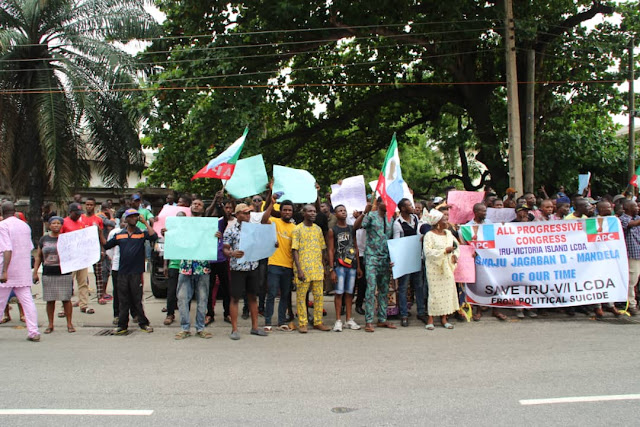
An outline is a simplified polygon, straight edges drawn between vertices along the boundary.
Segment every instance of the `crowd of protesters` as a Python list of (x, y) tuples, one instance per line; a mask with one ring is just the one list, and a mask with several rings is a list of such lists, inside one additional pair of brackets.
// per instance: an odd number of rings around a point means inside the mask
[[(167, 195), (166, 205), (187, 207), (193, 217), (215, 216), (219, 219), (217, 260), (166, 260), (163, 269), (168, 282), (165, 325), (172, 325), (179, 310), (180, 331), (174, 339), (181, 340), (191, 336), (190, 312), (191, 300), (196, 297), (195, 336), (207, 339), (213, 336), (205, 327), (215, 321), (216, 300), (222, 300), (223, 320), (231, 324), (230, 339), (239, 340), (238, 317), (243, 299), (242, 319), (251, 318), (250, 335), (266, 337), (276, 328), (281, 331), (307, 333), (310, 328), (321, 331), (361, 330), (353, 312), (363, 316), (364, 331), (371, 333), (378, 328), (397, 329), (390, 317), (398, 318), (402, 327), (408, 327), (413, 303), (416, 307), (416, 319), (424, 323), (427, 330), (434, 330), (437, 322), (446, 329), (454, 329), (451, 319), (480, 321), (489, 307), (474, 306), (472, 312), (463, 310), (465, 284), (455, 283), (454, 273), (460, 246), (466, 244), (457, 226), (448, 221), (447, 192), (441, 196), (425, 200), (401, 199), (393, 216), (388, 215), (384, 199), (370, 196), (364, 212), (348, 212), (343, 205), (332, 206), (330, 194), (312, 204), (296, 205), (268, 192), (243, 200), (226, 199), (220, 190), (209, 205), (198, 195)], [(33, 251), (29, 227), (10, 201), (3, 201), (0, 225), (0, 312), (4, 314), (0, 323), (11, 321), (8, 302), (13, 296), (19, 301), (20, 319), (26, 323), (29, 341), (40, 340), (31, 286), (41, 281), (48, 321), (44, 334), (54, 332), (55, 301), (61, 301), (63, 309), (57, 316), (66, 319), (68, 333), (73, 333), (73, 306), (88, 315), (96, 312), (89, 305), (88, 268), (63, 275), (57, 250), (57, 240), (61, 234), (96, 225), (102, 250), (100, 261), (93, 265), (98, 305), (113, 304), (115, 335), (127, 334), (130, 318), (145, 332), (153, 332), (143, 304), (143, 276), (151, 247), (158, 238), (152, 227), (154, 216), (140, 193), (135, 193), (115, 211), (109, 199), (96, 212), (97, 200), (76, 195), (64, 218), (56, 214), (49, 204), (42, 209), (47, 231)], [(519, 197), (510, 187), (501, 198), (489, 187), (485, 187), (484, 201), (473, 206), (473, 218), (468, 225), (487, 224), (487, 208), (514, 208), (517, 222), (578, 219), (596, 216), (618, 216), (622, 225), (629, 263), (629, 292), (624, 308), (632, 317), (638, 313), (635, 288), (640, 274), (640, 217), (635, 199), (631, 194), (590, 198), (586, 192), (569, 197), (562, 187), (550, 197), (542, 186), (538, 195), (527, 193)], [(387, 240), (420, 234), (423, 246), (421, 271), (393, 279)], [(275, 225), (277, 242), (273, 255), (261, 261), (242, 261), (244, 254), (240, 247), (241, 227), (248, 222)], [(552, 310), (559, 310), (571, 317), (578, 311), (601, 318), (606, 310), (619, 317), (621, 307), (608, 304), (539, 310), (508, 310), (491, 307), (491, 316), (507, 321), (509, 311), (519, 318), (545, 316)], [(335, 309), (333, 327), (324, 325), (324, 296), (333, 294)], [(107, 292), (109, 276), (112, 284), (112, 296)], [(75, 282), (77, 301), (72, 303)]]

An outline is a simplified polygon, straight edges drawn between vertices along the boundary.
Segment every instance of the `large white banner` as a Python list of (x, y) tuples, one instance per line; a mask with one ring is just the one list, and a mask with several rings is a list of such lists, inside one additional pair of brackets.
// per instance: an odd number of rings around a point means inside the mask
[(461, 226), (462, 238), (476, 248), (476, 284), (467, 284), (467, 301), (472, 304), (515, 308), (572, 306), (627, 301), (628, 267), (627, 253), (621, 225), (617, 217), (599, 217), (588, 219), (561, 221), (512, 223)]
[(58, 238), (57, 246), (60, 262), (61, 272), (64, 274), (90, 267), (101, 259), (101, 249), (98, 232), (96, 225), (82, 229), (66, 233), (60, 234)]

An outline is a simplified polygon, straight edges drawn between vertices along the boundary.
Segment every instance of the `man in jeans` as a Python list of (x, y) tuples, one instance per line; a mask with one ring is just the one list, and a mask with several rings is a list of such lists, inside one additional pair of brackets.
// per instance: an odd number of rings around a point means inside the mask
[(359, 265), (359, 258), (358, 249), (355, 240), (355, 233), (352, 226), (347, 224), (347, 212), (344, 205), (337, 205), (334, 210), (336, 221), (335, 225), (329, 229), (327, 238), (330, 273), (331, 279), (335, 286), (334, 302), (336, 314), (336, 320), (333, 331), (342, 332), (341, 310), (343, 298), (345, 294), (346, 326), (350, 329), (359, 330), (360, 326), (352, 319), (352, 303), (356, 277), (362, 277), (363, 273)]
[[(205, 326), (205, 315), (209, 298), (209, 276), (211, 271), (208, 260), (182, 260), (180, 264), (180, 270), (177, 289), (178, 308), (180, 313), (181, 330), (175, 337), (176, 340), (181, 340), (190, 336), (190, 302), (195, 292), (196, 295), (196, 335), (202, 338), (208, 339), (212, 337), (212, 334), (204, 330)], [(204, 202), (197, 198), (192, 201), (191, 208), (191, 213), (193, 217), (202, 217), (204, 214)]]
[[(425, 315), (425, 285), (422, 279), (422, 271), (407, 274), (398, 278), (398, 302), (401, 319), (401, 326), (408, 327), (408, 307), (407, 294), (409, 282), (414, 289), (417, 308), (417, 319), (421, 320), (426, 324), (427, 319)], [(393, 225), (393, 239), (418, 235), (419, 233), (419, 220), (417, 215), (413, 213), (414, 209), (409, 199), (404, 198), (399, 201), (398, 206), (400, 214)]]
[(270, 217), (278, 196), (272, 195), (262, 218), (262, 224), (274, 224), (276, 228), (277, 240), (277, 248), (273, 255), (268, 259), (268, 292), (266, 297), (265, 314), (265, 332), (271, 332), (272, 328), (271, 322), (274, 310), (275, 298), (280, 290), (280, 299), (278, 307), (278, 325), (280, 330), (287, 332), (291, 330), (287, 324), (286, 314), (293, 275), (293, 261), (291, 249), (292, 241), (292, 234), (296, 224), (291, 222), (293, 214), (293, 202), (286, 200), (280, 203), (280, 218)]
[[(123, 215), (127, 226), (106, 243), (105, 249), (109, 249), (119, 245), (120, 255), (117, 285), (119, 304), (119, 313), (118, 326), (114, 333), (116, 335), (123, 335), (127, 333), (130, 308), (134, 306), (140, 328), (143, 332), (153, 332), (153, 328), (149, 324), (149, 320), (146, 318), (142, 304), (142, 277), (145, 266), (145, 241), (157, 241), (157, 236), (154, 231), (136, 209), (127, 209)], [(140, 230), (136, 225), (139, 220), (147, 226), (145, 231)]]

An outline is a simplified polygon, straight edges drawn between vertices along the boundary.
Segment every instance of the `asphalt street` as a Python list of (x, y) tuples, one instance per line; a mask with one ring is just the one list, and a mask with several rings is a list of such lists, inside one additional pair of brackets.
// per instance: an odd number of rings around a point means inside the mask
[[(569, 321), (565, 316), (500, 322), (485, 316), (481, 322), (456, 323), (454, 330), (427, 331), (415, 319), (409, 327), (392, 330), (328, 332), (312, 331), (306, 335), (276, 331), (265, 337), (249, 336), (249, 320), (240, 320), (241, 341), (229, 340), (230, 326), (219, 319), (207, 329), (215, 335), (209, 340), (193, 337), (177, 342), (173, 338), (179, 326), (162, 327), (164, 301), (148, 296), (144, 306), (156, 330), (150, 335), (135, 329), (129, 336), (96, 336), (111, 323), (111, 306), (95, 306), (97, 313), (91, 316), (74, 311), (77, 334), (67, 334), (63, 319), (56, 319), (56, 330), (38, 343), (26, 342), (26, 330), (15, 320), (0, 327), (0, 376), (4, 381), (0, 394), (0, 426), (80, 425), (107, 426), (133, 425), (142, 426), (243, 425), (451, 425), (455, 424), (492, 425), (581, 425), (613, 422), (620, 425), (637, 425), (640, 414), (638, 363), (640, 325), (597, 321), (580, 314)], [(114, 410), (116, 415), (6, 415), (6, 411), (37, 409)], [(520, 400), (621, 395), (624, 400), (524, 405)], [(38, 297), (39, 324), (46, 326), (43, 301)], [(125, 410), (147, 410), (141, 415), (121, 414)], [(330, 306), (326, 323), (332, 325)]]

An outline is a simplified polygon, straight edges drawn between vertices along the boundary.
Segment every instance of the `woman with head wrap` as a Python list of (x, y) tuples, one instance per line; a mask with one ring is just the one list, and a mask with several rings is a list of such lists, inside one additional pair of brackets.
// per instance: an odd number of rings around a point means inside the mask
[(432, 229), (424, 236), (423, 247), (425, 259), (427, 278), (429, 284), (428, 293), (428, 321), (425, 329), (434, 330), (433, 317), (440, 316), (442, 326), (449, 330), (454, 328), (447, 320), (448, 315), (455, 312), (459, 309), (458, 297), (454, 275), (457, 259), (459, 253), (458, 244), (452, 233), (448, 229), (448, 215), (436, 209), (432, 209), (426, 218)]
[(72, 309), (71, 298), (73, 286), (72, 277), (70, 273), (66, 274), (61, 273), (59, 257), (57, 247), (58, 238), (64, 219), (58, 216), (52, 216), (49, 220), (49, 232), (40, 239), (38, 246), (33, 272), (33, 280), (35, 284), (39, 281), (38, 272), (39, 268), (42, 263), (43, 269), (42, 281), (43, 291), (43, 299), (47, 302), (46, 307), (48, 322), (48, 326), (44, 333), (49, 335), (54, 329), (54, 314), (56, 301), (62, 301), (65, 315), (67, 322), (67, 329), (69, 333), (77, 332), (72, 323)]

